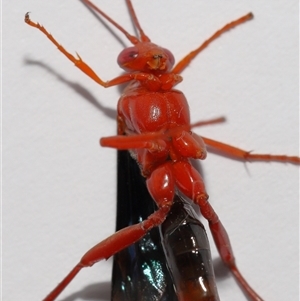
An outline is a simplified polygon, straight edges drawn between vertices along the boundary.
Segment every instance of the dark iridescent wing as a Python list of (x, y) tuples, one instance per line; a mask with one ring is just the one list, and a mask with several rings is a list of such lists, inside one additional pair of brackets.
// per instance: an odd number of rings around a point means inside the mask
[[(154, 228), (142, 239), (136, 243), (118, 253), (114, 257), (112, 287), (112, 301), (176, 301), (178, 300), (174, 291), (173, 282), (167, 269), (165, 255), (160, 240), (160, 236), (158, 228)], [(139, 222), (145, 219), (156, 210), (155, 204), (149, 194), (145, 184), (145, 179), (141, 176), (139, 168), (127, 151), (118, 151), (118, 168), (117, 223), (117, 230)]]

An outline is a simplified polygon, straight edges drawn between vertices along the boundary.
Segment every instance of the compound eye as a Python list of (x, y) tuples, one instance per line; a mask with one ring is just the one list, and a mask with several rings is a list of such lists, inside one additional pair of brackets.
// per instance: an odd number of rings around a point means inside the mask
[(165, 54), (167, 55), (169, 62), (170, 67), (172, 67), (175, 63), (175, 59), (172, 53), (167, 49), (163, 48)]
[(127, 63), (135, 59), (138, 55), (138, 51), (136, 47), (129, 47), (125, 49), (118, 55), (117, 61), (120, 67), (122, 67)]

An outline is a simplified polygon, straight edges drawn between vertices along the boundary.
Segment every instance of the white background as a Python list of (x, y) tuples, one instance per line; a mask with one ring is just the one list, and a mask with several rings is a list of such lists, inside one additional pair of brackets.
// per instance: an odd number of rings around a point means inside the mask
[[(3, 300), (18, 301), (39, 301), (56, 285), (77, 262), (85, 250), (115, 231), (116, 155), (115, 150), (99, 148), (99, 137), (115, 134), (115, 111), (120, 91), (116, 88), (105, 89), (97, 85), (68, 62), (43, 35), (23, 22), (24, 14), (30, 10), (32, 20), (40, 22), (72, 53), (76, 51), (105, 81), (121, 74), (115, 59), (124, 46), (78, 0), (26, 1), (11, 0), (3, 2), (3, 246)], [(197, 57), (183, 73), (184, 82), (177, 87), (185, 93), (190, 104), (192, 121), (222, 116), (227, 116), (227, 123), (198, 129), (197, 133), (250, 150), (266, 153), (299, 154), (298, 52), (298, 1), (273, 0), (189, 1), (153, 0), (144, 2), (135, 0), (134, 4), (142, 26), (153, 42), (170, 49), (178, 60), (197, 46), (223, 25), (251, 11), (255, 14), (255, 19), (225, 34)], [(299, 292), (298, 248), (299, 244), (299, 175), (297, 166), (277, 163), (243, 163), (211, 154), (201, 165), (211, 202), (229, 233), (240, 271), (266, 301), (298, 300)], [(110, 300), (111, 259), (81, 272), (59, 299), (64, 301), (83, 300)], [(246, 300), (230, 274), (217, 267), (217, 283), (222, 301)], [(96, 4), (132, 33), (132, 28), (124, 1), (98, 0)], [(216, 248), (211, 243), (214, 261), (218, 267)], [(124, 44), (130, 45), (122, 35), (113, 29)]]

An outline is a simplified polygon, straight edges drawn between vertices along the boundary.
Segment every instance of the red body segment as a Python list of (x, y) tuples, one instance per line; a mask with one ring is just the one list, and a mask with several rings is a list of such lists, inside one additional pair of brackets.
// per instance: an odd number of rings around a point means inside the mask
[[(200, 144), (201, 138), (194, 138), (190, 132), (190, 116), (188, 104), (184, 94), (180, 91), (172, 89), (167, 91), (151, 91), (138, 82), (132, 82), (125, 90), (118, 103), (118, 127), (120, 135), (140, 135), (133, 141), (128, 140), (128, 145), (119, 146), (124, 149), (132, 149), (132, 153), (140, 165), (142, 172), (145, 176), (149, 176), (155, 168), (169, 160), (176, 161), (191, 157), (199, 158), (199, 148), (201, 154), (206, 153), (204, 143)], [(102, 145), (109, 146), (114, 140), (117, 146), (119, 137), (105, 138), (105, 144), (101, 141)], [(143, 142), (140, 148), (137, 147), (136, 143), (140, 138)], [(152, 132), (154, 137), (150, 138)], [(139, 134), (149, 135), (145, 136)]]
[(181, 126), (188, 127), (190, 126), (190, 116), (188, 103), (183, 93), (177, 90), (161, 91), (153, 92), (141, 86), (139, 82), (134, 82), (127, 87), (121, 97), (118, 103), (118, 119), (123, 122), (125, 127), (123, 133), (126, 133), (126, 130), (139, 134), (147, 132), (155, 132)]

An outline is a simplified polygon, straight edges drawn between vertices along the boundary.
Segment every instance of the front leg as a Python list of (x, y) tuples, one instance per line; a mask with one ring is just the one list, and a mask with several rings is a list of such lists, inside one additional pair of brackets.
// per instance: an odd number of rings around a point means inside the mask
[(28, 12), (26, 12), (24, 22), (33, 27), (38, 29), (40, 31), (57, 47), (60, 52), (72, 62), (73, 62), (75, 66), (92, 79), (97, 83), (105, 88), (126, 83), (135, 80), (142, 82), (143, 84), (151, 90), (155, 91), (160, 89), (162, 84), (161, 80), (157, 77), (151, 74), (145, 73), (139, 72), (141, 73), (128, 73), (117, 77), (111, 80), (107, 81), (103, 81), (88, 64), (87, 65), (77, 53), (77, 57), (74, 56), (69, 52), (48, 32), (45, 27), (38, 23), (31, 20)]

